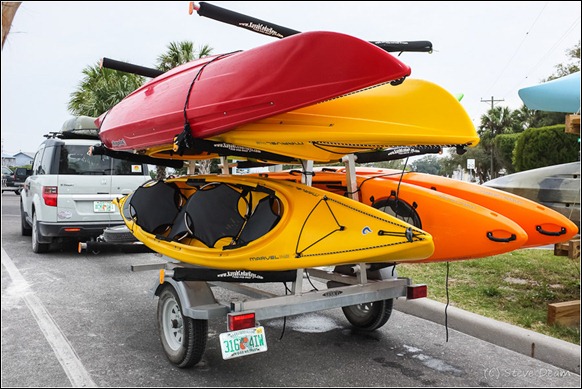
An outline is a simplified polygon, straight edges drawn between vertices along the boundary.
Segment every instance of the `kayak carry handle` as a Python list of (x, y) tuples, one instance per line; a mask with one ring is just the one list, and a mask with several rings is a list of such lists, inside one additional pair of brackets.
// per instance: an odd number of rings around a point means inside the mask
[(512, 241), (516, 240), (516, 235), (514, 234), (510, 234), (512, 235), (508, 238), (498, 238), (494, 237), (492, 232), (487, 232), (487, 237), (491, 240), (495, 242), (507, 243)]
[[(233, 11), (205, 2), (190, 2), (189, 11), (190, 15), (197, 11), (198, 15), (262, 34), (279, 38), (283, 38), (300, 33), (299, 31), (282, 26)], [(425, 52), (432, 53), (432, 43), (428, 41), (400, 41), (396, 42), (384, 41), (370, 41), (370, 43), (375, 45), (388, 52)]]
[(562, 235), (566, 233), (566, 229), (565, 227), (561, 227), (560, 231), (553, 232), (544, 230), (540, 225), (537, 225), (536, 228), (537, 231), (543, 235), (552, 236), (558, 236)]
[(102, 59), (100, 64), (101, 68), (106, 68), (125, 72), (143, 76), (153, 78), (157, 77), (164, 73), (163, 71), (157, 69), (145, 67), (104, 57)]

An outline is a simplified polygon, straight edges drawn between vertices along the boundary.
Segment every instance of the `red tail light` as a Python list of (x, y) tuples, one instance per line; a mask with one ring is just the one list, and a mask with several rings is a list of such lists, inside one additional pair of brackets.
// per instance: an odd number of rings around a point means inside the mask
[(255, 312), (245, 313), (244, 314), (238, 313), (239, 314), (229, 313), (227, 316), (227, 327), (229, 331), (239, 330), (242, 329), (255, 327)]
[(42, 196), (44, 201), (47, 206), (52, 206), (56, 207), (57, 205), (58, 188), (55, 186), (43, 186), (42, 189)]
[(418, 284), (416, 285), (411, 285), (407, 287), (407, 299), (412, 299), (423, 298), (427, 297), (427, 285), (425, 284)]

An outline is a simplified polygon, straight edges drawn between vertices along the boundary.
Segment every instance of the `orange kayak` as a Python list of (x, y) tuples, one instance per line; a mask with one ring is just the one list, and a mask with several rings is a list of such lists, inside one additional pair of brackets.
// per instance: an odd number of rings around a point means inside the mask
[[(364, 175), (356, 175), (360, 202), (378, 209), (397, 217), (431, 234), (436, 249), (430, 257), (416, 262), (433, 262), (463, 260), (486, 257), (519, 249), (525, 244), (528, 238), (526, 233), (517, 223), (502, 215), (484, 207), (466, 200), (443, 193), (434, 191), (414, 185), (381, 178), (368, 177)], [(347, 195), (347, 178), (345, 173), (329, 171), (317, 171), (312, 178), (312, 187), (341, 195)], [(259, 175), (273, 179), (301, 182), (301, 173), (292, 171), (261, 173)]]
[[(525, 248), (542, 246), (564, 242), (569, 240), (579, 233), (578, 226), (562, 214), (539, 203), (512, 193), (490, 187), (425, 173), (409, 172), (402, 173), (402, 171), (393, 169), (365, 168), (357, 167), (357, 175), (379, 176), (396, 182), (402, 178), (402, 182), (428, 188), (434, 191), (458, 197), (485, 207), (505, 216), (519, 224), (526, 232), (529, 237), (523, 247)], [(338, 170), (345, 172), (343, 168)]]

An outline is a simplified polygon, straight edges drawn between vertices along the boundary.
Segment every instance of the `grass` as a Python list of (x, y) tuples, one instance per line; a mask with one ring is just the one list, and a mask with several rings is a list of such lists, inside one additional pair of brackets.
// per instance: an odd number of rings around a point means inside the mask
[[(485, 258), (450, 262), (448, 280), (449, 304), (458, 308), (580, 345), (580, 326), (570, 327), (547, 324), (547, 304), (552, 303), (580, 300), (580, 258), (571, 259), (566, 256), (555, 256), (553, 250), (539, 249), (523, 249), (500, 255)], [(398, 265), (398, 275), (411, 278), (414, 283), (428, 284), (429, 298), (443, 303), (447, 303), (446, 290), (447, 263), (435, 263), (405, 264)]]

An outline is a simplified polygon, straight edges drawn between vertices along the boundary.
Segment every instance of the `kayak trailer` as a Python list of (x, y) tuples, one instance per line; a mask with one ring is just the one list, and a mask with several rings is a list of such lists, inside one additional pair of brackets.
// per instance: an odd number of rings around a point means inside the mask
[[(364, 263), (353, 266), (336, 266), (332, 271), (325, 268), (313, 268), (274, 272), (233, 271), (205, 268), (170, 260), (165, 264), (132, 265), (131, 271), (159, 270), (159, 278), (150, 291), (152, 298), (158, 297), (157, 316), (158, 329), (163, 349), (168, 359), (179, 368), (194, 367), (201, 359), (205, 350), (208, 334), (208, 323), (210, 319), (225, 318), (227, 330), (219, 335), (223, 359), (229, 359), (267, 351), (266, 333), (259, 321), (342, 307), (345, 316), (352, 326), (363, 331), (372, 331), (384, 325), (390, 317), (394, 299), (400, 297), (411, 299), (427, 297), (427, 285), (413, 285), (410, 279), (395, 276), (394, 265), (386, 264), (384, 268), (352, 272)], [(255, 285), (285, 281), (285, 295), (276, 294)], [(222, 288), (247, 297), (222, 300), (217, 299), (214, 292), (217, 288)], [(311, 278), (326, 282), (327, 288), (319, 290), (312, 285)], [(304, 290), (305, 280), (309, 280), (308, 290)], [(287, 281), (291, 281), (291, 288), (287, 288)], [(210, 278), (217, 281), (203, 281)]]
[[(230, 359), (267, 351), (266, 331), (259, 321), (337, 308), (341, 308), (349, 323), (357, 329), (364, 331), (373, 331), (384, 325), (390, 317), (394, 299), (401, 297), (412, 299), (427, 297), (427, 288), (426, 284), (414, 285), (410, 279), (397, 277), (394, 263), (344, 265), (332, 267), (263, 272), (213, 269), (176, 261), (168, 257), (162, 257), (168, 259), (166, 263), (137, 265), (131, 267), (132, 271), (159, 270), (159, 277), (150, 291), (152, 298), (158, 297), (157, 321), (160, 338), (166, 356), (176, 367), (185, 368), (194, 366), (202, 359), (208, 338), (208, 320), (225, 318), (226, 330), (219, 335), (223, 359)], [(285, 294), (276, 294), (268, 284), (282, 281), (285, 285)], [(348, 173), (355, 172), (353, 154), (345, 161)], [(233, 298), (216, 298), (226, 293), (214, 293), (219, 287), (233, 293)], [(321, 282), (327, 287), (320, 290), (313, 285), (312, 278)], [(351, 193), (358, 194), (349, 185), (356, 185), (355, 174), (352, 180), (348, 180), (348, 188)], [(311, 171), (314, 165), (308, 161), (305, 171)], [(305, 174), (306, 184), (311, 185), (309, 174)], [(306, 279), (311, 285), (305, 284)]]

